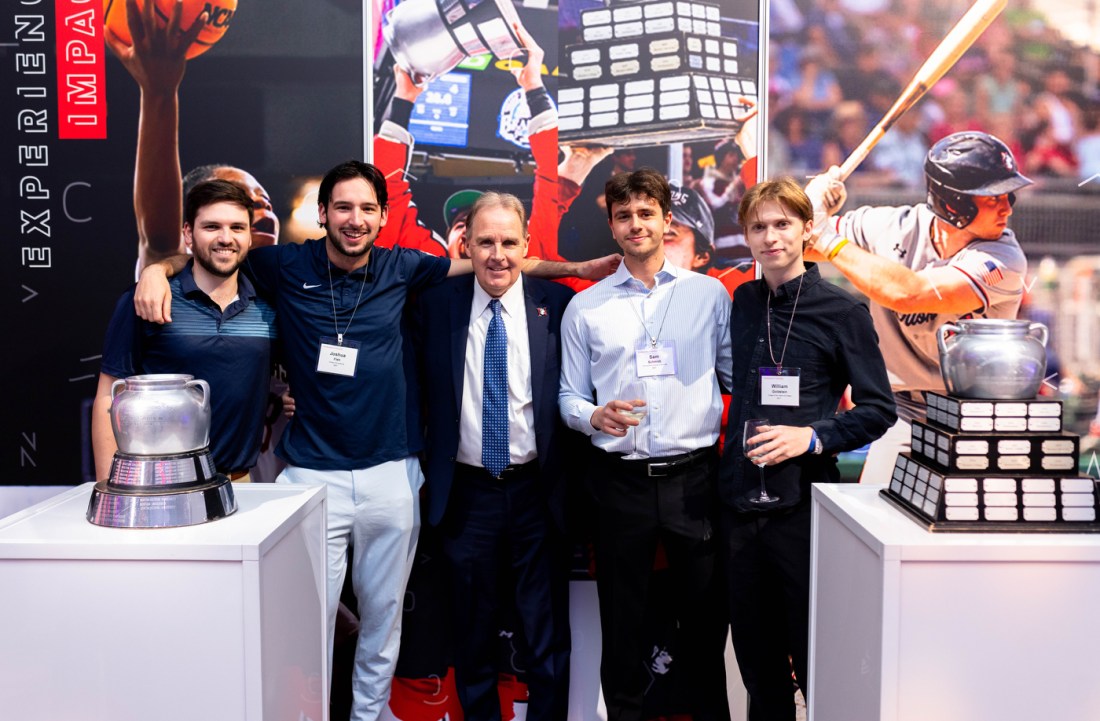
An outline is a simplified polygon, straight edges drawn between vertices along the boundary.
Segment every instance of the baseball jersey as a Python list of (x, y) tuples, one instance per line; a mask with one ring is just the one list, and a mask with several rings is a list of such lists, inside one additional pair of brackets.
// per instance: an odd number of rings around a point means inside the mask
[(873, 254), (893, 260), (915, 272), (936, 267), (953, 267), (965, 277), (981, 301), (981, 305), (966, 313), (899, 313), (875, 303), (869, 304), (893, 391), (944, 390), (939, 364), (937, 331), (942, 324), (965, 318), (1015, 319), (1022, 298), (1026, 259), (1012, 231), (1006, 229), (998, 240), (975, 240), (953, 256), (941, 259), (932, 242), (932, 229), (936, 217), (927, 205), (896, 207), (863, 207), (845, 214), (838, 219), (838, 233)]

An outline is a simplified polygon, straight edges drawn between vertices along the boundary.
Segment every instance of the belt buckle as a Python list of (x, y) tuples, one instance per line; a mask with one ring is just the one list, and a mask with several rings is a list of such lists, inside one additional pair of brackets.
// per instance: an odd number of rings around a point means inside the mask
[(666, 477), (668, 474), (667, 470), (675, 464), (665, 462), (659, 462), (655, 463), (651, 463), (647, 464), (647, 477)]

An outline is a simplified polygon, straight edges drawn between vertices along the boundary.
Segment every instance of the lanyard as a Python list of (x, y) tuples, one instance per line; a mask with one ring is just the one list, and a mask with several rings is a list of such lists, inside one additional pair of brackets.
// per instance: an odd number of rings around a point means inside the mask
[(769, 354), (774, 365), (778, 370), (782, 371), (782, 364), (787, 348), (790, 333), (797, 308), (797, 305), (803, 281), (806, 273), (802, 273), (793, 306), (790, 319), (780, 357), (777, 363), (775, 358), (772, 346), (771, 313), (770, 304), (771, 292), (769, 289), (766, 302), (767, 312), (766, 317)]
[(641, 323), (644, 332), (649, 341), (651, 347), (656, 347), (658, 342), (670, 307), (678, 285), (674, 282), (658, 328), (655, 336), (651, 336), (645, 324), (644, 319), (639, 311), (628, 298), (628, 302), (632, 310)]
[(328, 277), (330, 284), (330, 297), (332, 301), (334, 328), (336, 332), (337, 344), (342, 346), (344, 336), (350, 328), (351, 324), (358, 309), (359, 305), (366, 282), (367, 276), (366, 268), (363, 269), (364, 273), (363, 280), (355, 305), (353, 308), (347, 324), (343, 333), (339, 331), (337, 320), (337, 314), (331, 272), (331, 262), (327, 262)]

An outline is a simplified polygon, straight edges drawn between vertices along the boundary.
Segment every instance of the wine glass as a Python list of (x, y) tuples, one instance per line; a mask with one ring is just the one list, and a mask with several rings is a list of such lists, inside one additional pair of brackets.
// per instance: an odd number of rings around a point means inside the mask
[(750, 443), (750, 439), (770, 429), (771, 425), (770, 421), (766, 419), (750, 419), (745, 421), (743, 433), (743, 444), (745, 455), (759, 468), (760, 480), (759, 496), (749, 496), (748, 501), (756, 506), (763, 507), (775, 505), (781, 500), (778, 496), (768, 494), (765, 483), (765, 463), (759, 463), (751, 456), (751, 452), (764, 443)]
[[(645, 386), (640, 380), (635, 379), (622, 382), (617, 399), (632, 403), (636, 401), (644, 403), (646, 399), (646, 391)], [(622, 415), (641, 422), (647, 414), (647, 405), (637, 405), (628, 410), (617, 411)], [(636, 445), (637, 425), (632, 429), (632, 452), (622, 457), (627, 460), (634, 460), (648, 458), (645, 454), (638, 453)]]

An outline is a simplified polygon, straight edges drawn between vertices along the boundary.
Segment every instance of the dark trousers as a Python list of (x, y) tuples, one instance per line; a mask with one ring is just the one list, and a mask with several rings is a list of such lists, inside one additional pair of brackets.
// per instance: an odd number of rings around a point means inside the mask
[(456, 686), (468, 721), (500, 721), (501, 711), (497, 688), (498, 666), (498, 636), (502, 598), (513, 596), (523, 638), (515, 647), (523, 656), (516, 665), (525, 671), (529, 695), (527, 718), (533, 721), (563, 721), (567, 704), (568, 682), (568, 638), (567, 578), (561, 545), (552, 524), (536, 463), (531, 463), (497, 481), (482, 469), (458, 464), (444, 522), (444, 552), (448, 561), (453, 590)]
[(750, 697), (749, 721), (791, 721), (795, 718), (794, 689), (791, 678), (792, 665), (803, 694), (808, 695), (808, 649), (811, 506), (806, 501), (788, 512), (767, 516), (737, 513), (727, 507), (722, 510), (722, 530), (726, 547), (726, 574), (733, 644), (742, 679)]
[(679, 670), (688, 680), (692, 718), (728, 720), (723, 654), (726, 636), (717, 554), (718, 550), (713, 514), (717, 506), (715, 490), (716, 452), (708, 451), (700, 462), (662, 477), (650, 477), (645, 463), (620, 461), (617, 457), (600, 452), (591, 485), (598, 506), (598, 529), (596, 541), (596, 571), (603, 645), (601, 679), (609, 721), (641, 721), (643, 713), (643, 701), (649, 681), (646, 662), (649, 656), (641, 641), (650, 584), (658, 541), (664, 545), (675, 589), (676, 609), (680, 635)]

